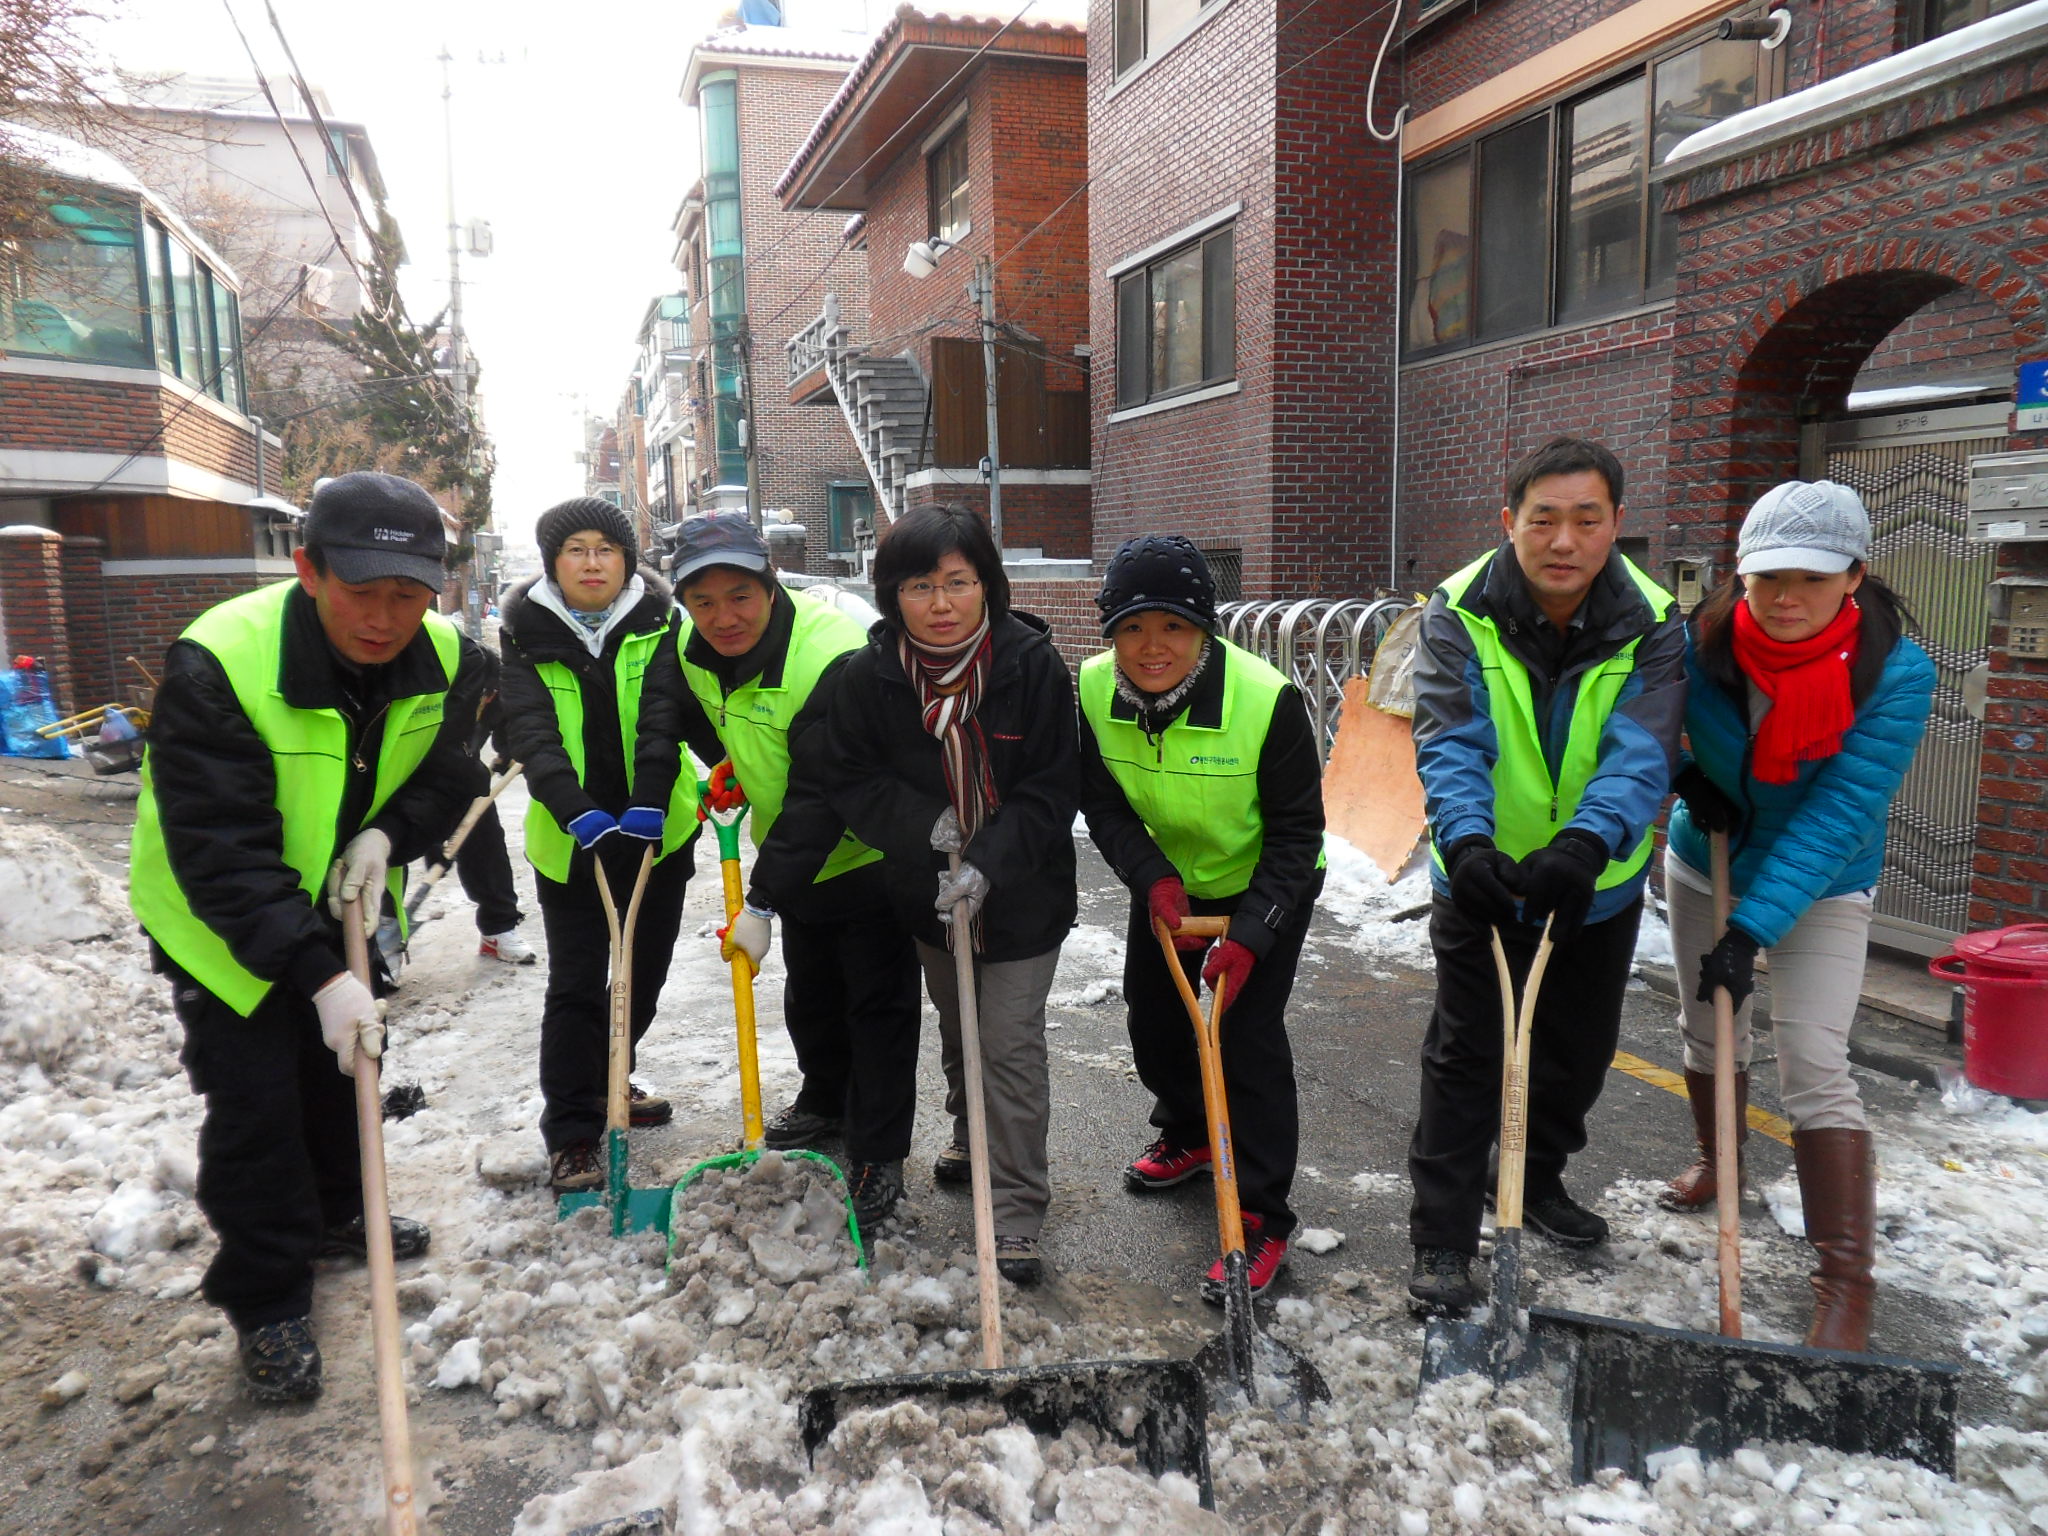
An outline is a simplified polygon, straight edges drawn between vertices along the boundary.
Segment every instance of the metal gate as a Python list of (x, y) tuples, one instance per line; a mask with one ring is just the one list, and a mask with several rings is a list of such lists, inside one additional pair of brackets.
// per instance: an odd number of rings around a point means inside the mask
[(1833, 479), (1857, 489), (1872, 516), (1872, 569), (1897, 592), (1918, 621), (1916, 636), (1936, 665), (1938, 680), (1928, 731), (1890, 812), (1883, 872), (1876, 899), (1873, 939), (1914, 953), (1937, 954), (1966, 926), (1980, 778), (1982, 681), (1987, 664), (1988, 586), (1993, 577), (1994, 546), (1964, 539), (1969, 460), (1973, 455), (2004, 450), (2010, 405), (1998, 404), (1863, 417), (1806, 428), (1802, 456), (1805, 474)]

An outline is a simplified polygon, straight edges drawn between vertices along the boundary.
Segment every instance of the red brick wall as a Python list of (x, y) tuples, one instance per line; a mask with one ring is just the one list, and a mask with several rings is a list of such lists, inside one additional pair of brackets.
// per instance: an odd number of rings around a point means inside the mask
[(2001, 309), (1973, 289), (1959, 288), (1908, 317), (1875, 348), (1856, 377), (1857, 389), (1876, 389), (1899, 383), (1950, 374), (1996, 376), (2008, 369), (2014, 354), (2011, 320)]
[(1012, 582), (1012, 607), (1035, 615), (1051, 625), (1053, 641), (1072, 672), (1077, 673), (1082, 661), (1104, 648), (1099, 614), (1094, 601), (1100, 582), (1093, 580), (1032, 580)]
[[(167, 457), (253, 486), (256, 479), (253, 431), (244, 420), (226, 421), (211, 408), (153, 383), (158, 375), (138, 370), (136, 384), (20, 373), (0, 374), (0, 446), (31, 450), (133, 454), (145, 457)], [(282, 476), (281, 448), (267, 446), (268, 484), (274, 490)]]
[[(110, 635), (114, 617), (111, 603), (105, 591), (100, 569), (105, 550), (105, 540), (89, 536), (66, 536), (62, 544), (63, 597), (70, 648), (73, 693), (85, 709), (116, 700), (114, 682), (117, 657), (110, 652)], [(140, 676), (124, 665), (122, 669), (135, 686), (123, 688), (118, 697), (140, 696)]]
[(1591, 437), (1614, 450), (1624, 466), (1625, 533), (1657, 535), (1665, 526), (1668, 393), (1671, 361), (1669, 311), (1660, 311), (1504, 346), (1479, 349), (1408, 366), (1402, 373), (1402, 436), (1399, 546), (1402, 589), (1423, 591), (1498, 541), (1506, 473), (1515, 461), (1550, 435), (1565, 431)]
[[(1003, 543), (1006, 548), (1037, 548), (1050, 558), (1088, 558), (1090, 554), (1090, 488), (1085, 485), (1034, 485), (1005, 482), (1002, 487)], [(907, 506), (911, 508), (949, 503), (960, 504), (986, 516), (988, 509), (987, 486), (978, 483), (970, 485), (948, 484), (921, 486), (909, 492)]]
[[(867, 299), (865, 263), (842, 239), (843, 212), (785, 211), (771, 190), (840, 85), (841, 74), (746, 64), (738, 69), (738, 106), (746, 298), (752, 334), (756, 475), (762, 509), (787, 508), (807, 526), (810, 570), (822, 571), (828, 539), (829, 485), (835, 481), (864, 481), (866, 472), (842, 414), (829, 403), (793, 406), (787, 403), (785, 346), (789, 338), (818, 318), (827, 292), (839, 295), (841, 311), (861, 330)], [(716, 448), (708, 413), (700, 418), (698, 441), (707, 464)], [(710, 333), (696, 309), (694, 346), (701, 348)]]
[(165, 650), (202, 612), (232, 597), (283, 580), (284, 576), (246, 572), (196, 572), (163, 575), (103, 577), (109, 618), (104, 650), (114, 666), (129, 675), (118, 679), (116, 691), (124, 699), (134, 692), (127, 678), (141, 679), (124, 659), (131, 654), (160, 679)]
[[(1992, 675), (1988, 681), (1978, 819), (1969, 918), (1971, 928), (1994, 928), (2016, 923), (2048, 921), (2048, 662), (2015, 658), (2004, 648), (2010, 636), (2006, 623), (1994, 620), (1990, 638)], [(2048, 550), (2038, 545), (2005, 545), (1999, 561), (2000, 575), (2026, 574), (2048, 585)]]
[(41, 660), (48, 669), (61, 716), (75, 710), (68, 625), (63, 593), (62, 538), (52, 531), (0, 532), (0, 625), (4, 625), (7, 654), (0, 658), (0, 665), (10, 664), (16, 656), (29, 655)]

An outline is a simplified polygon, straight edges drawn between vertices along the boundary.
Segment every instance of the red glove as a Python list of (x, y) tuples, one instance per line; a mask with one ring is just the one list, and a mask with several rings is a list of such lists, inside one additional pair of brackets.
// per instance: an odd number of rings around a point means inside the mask
[(1202, 936), (1178, 934), (1181, 922), (1190, 916), (1190, 906), (1182, 880), (1176, 876), (1168, 876), (1155, 881), (1148, 892), (1147, 901), (1151, 921), (1164, 924), (1174, 934), (1173, 943), (1176, 950), (1182, 952), (1199, 952), (1207, 947), (1209, 941)]
[(714, 766), (708, 774), (706, 799), (712, 810), (724, 814), (743, 807), (746, 803), (745, 792), (736, 778), (732, 763), (727, 759)]
[(1235, 941), (1226, 938), (1219, 943), (1203, 967), (1202, 978), (1214, 992), (1220, 982), (1228, 982), (1224, 993), (1224, 1011), (1241, 995), (1247, 984), (1256, 959), (1249, 949)]

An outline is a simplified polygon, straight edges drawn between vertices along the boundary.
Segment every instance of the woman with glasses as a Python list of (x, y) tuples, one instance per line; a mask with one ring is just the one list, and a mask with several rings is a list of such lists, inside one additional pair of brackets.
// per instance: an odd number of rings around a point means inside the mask
[[(694, 775), (683, 776), (664, 810), (631, 807), (633, 762), (643, 675), (677, 624), (670, 589), (652, 572), (636, 570), (637, 544), (629, 518), (601, 498), (576, 498), (548, 510), (535, 525), (545, 572), (507, 595), (502, 612), (504, 744), (509, 757), (524, 764), (531, 800), (525, 823), (525, 849), (532, 866), (547, 940), (549, 976), (541, 1023), (540, 1082), (545, 1104), (540, 1124), (556, 1192), (596, 1189), (605, 1181), (599, 1143), (606, 1125), (610, 936), (596, 882), (606, 878), (622, 916), (647, 847), (657, 854), (641, 906), (634, 943), (631, 1036), (636, 1045), (652, 1021), (677, 937), (697, 833)], [(635, 1086), (629, 1114), (634, 1127), (662, 1125), (672, 1117), (669, 1103)]]
[[(1008, 581), (984, 519), (960, 506), (914, 510), (894, 523), (877, 551), (872, 575), (883, 620), (843, 665), (818, 750), (793, 765), (788, 816), (807, 795), (819, 798), (854, 837), (881, 852), (892, 904), (915, 937), (929, 993), (939, 1013), (953, 1137), (933, 1173), (944, 1183), (965, 1179), (967, 1138), (953, 944), (970, 943), (974, 954), (999, 1270), (1020, 1285), (1042, 1277), (1039, 1241), (1048, 1202), (1045, 1007), (1062, 942), (1077, 913), (1072, 827), (1078, 802), (1074, 699), (1070, 676), (1041, 619), (1011, 610)], [(821, 835), (797, 842), (777, 835), (754, 875), (769, 890), (807, 883), (834, 846)], [(957, 876), (947, 871), (951, 852), (961, 857)], [(964, 907), (966, 932), (954, 921)]]

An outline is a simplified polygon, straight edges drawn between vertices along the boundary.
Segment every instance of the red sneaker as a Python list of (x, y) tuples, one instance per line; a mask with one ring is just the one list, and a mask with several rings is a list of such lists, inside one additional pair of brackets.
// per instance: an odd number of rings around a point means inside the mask
[[(1242, 1216), (1245, 1232), (1247, 1271), (1250, 1293), (1255, 1298), (1265, 1295), (1288, 1260), (1288, 1243), (1284, 1238), (1270, 1237), (1263, 1234), (1264, 1217), (1246, 1211)], [(1215, 1305), (1223, 1305), (1225, 1300), (1225, 1277), (1223, 1260), (1219, 1258), (1211, 1267), (1201, 1283), (1201, 1293), (1204, 1300)]]
[(1162, 1136), (1127, 1167), (1123, 1175), (1127, 1186), (1136, 1191), (1148, 1191), (1172, 1187), (1210, 1168), (1211, 1152), (1207, 1145), (1183, 1147)]

